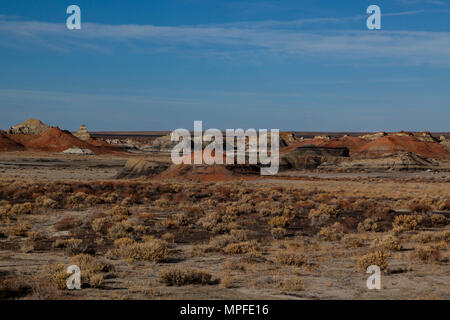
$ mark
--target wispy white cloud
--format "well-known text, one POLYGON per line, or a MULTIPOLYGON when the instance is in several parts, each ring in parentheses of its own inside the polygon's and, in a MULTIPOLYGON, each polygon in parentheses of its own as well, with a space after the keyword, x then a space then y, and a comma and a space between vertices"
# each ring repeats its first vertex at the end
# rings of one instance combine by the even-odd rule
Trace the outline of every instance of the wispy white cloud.
MULTIPOLYGON (((0 46, 13 42, 16 46, 21 43, 27 46, 31 44, 61 51, 74 49, 112 53, 121 46, 139 53, 148 53, 166 51, 222 57, 245 56, 296 57, 358 62, 373 58, 384 63, 423 64, 450 66, 450 32, 391 31, 383 30, 376 32, 366 30, 356 31, 349 30, 331 31, 306 31, 298 26, 313 23, 335 23, 343 19, 355 19, 355 17, 339 18, 323 18, 292 21, 266 21, 250 23, 245 22, 219 25, 164 26, 144 25, 108 25, 92 23, 84 23, 81 30, 68 31, 64 24, 4 19, 0 18, 0 33, 10 41, 1 41, 0 46)), ((422 10, 393 13, 389 15, 401 15, 420 14, 422 10)))

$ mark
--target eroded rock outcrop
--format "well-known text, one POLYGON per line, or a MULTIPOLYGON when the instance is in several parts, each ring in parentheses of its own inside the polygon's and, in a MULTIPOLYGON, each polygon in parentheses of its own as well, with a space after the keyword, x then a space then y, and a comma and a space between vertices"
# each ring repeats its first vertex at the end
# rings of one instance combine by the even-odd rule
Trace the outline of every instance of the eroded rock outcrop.
POLYGON ((395 153, 387 154, 379 158, 371 159, 364 159, 344 161, 337 164, 329 164, 321 165, 319 169, 334 171, 358 171, 374 172, 397 171, 417 171, 434 170, 439 168, 439 164, 436 162, 417 155, 410 152, 397 152, 395 153))
POLYGON ((91 136, 86 127, 84 124, 82 124, 78 131, 72 134, 74 135, 74 136, 83 141, 88 141, 91 137, 91 136))
POLYGON ((17 124, 10 128, 7 132, 9 134, 32 134, 37 135, 42 133, 51 128, 52 127, 46 124, 45 124, 39 120, 31 118, 27 120, 23 123, 17 124))
POLYGON ((133 158, 128 160, 122 170, 117 174, 115 178, 120 179, 130 179, 137 178, 143 176, 152 176, 162 172, 168 168, 170 164, 161 163, 153 161, 149 161, 144 159, 137 159, 133 158))
POLYGON ((280 169, 284 170, 295 169, 314 169, 324 163, 336 163, 344 159, 349 157, 349 152, 348 148, 342 147, 338 148, 320 147, 310 144, 301 146, 293 150, 289 150, 285 154, 282 149, 280 156, 280 169))

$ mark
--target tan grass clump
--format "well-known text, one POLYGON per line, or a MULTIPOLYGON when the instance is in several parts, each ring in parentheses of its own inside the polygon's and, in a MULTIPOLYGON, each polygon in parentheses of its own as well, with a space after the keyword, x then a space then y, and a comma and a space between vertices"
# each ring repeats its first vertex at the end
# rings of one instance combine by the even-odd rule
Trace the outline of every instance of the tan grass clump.
POLYGON ((260 252, 260 248, 256 241, 251 240, 253 241, 248 241, 236 243, 231 243, 226 246, 223 248, 223 252, 227 254, 246 254, 250 253, 255 254, 259 254, 260 252))
POLYGON ((61 263, 56 263, 58 264, 52 264, 48 266, 46 272, 46 276, 51 284, 58 289, 63 290, 63 289, 67 289, 67 280, 70 275, 66 273, 66 267, 65 265, 61 263))
POLYGON ((72 239, 59 239, 54 242, 53 247, 58 248, 66 248, 69 252, 71 254, 78 254, 82 252, 82 245, 83 241, 84 240, 80 239, 70 238, 72 239))
POLYGON ((400 215, 396 216, 392 224, 393 228, 394 231, 401 232, 406 231, 415 230, 422 224, 424 220, 423 216, 417 215, 400 215))
POLYGON ((287 227, 290 223, 290 219, 284 216, 275 216, 277 217, 273 217, 269 222, 269 225, 276 228, 283 228, 287 227))
POLYGON ((377 265, 382 270, 383 270, 387 269, 388 265, 388 256, 385 252, 381 251, 377 251, 373 253, 369 253, 361 257, 358 261, 358 267, 365 272, 369 266, 373 265, 377 265))
POLYGON ((299 267, 305 265, 307 261, 306 262, 306 258, 302 255, 298 254, 294 252, 280 252, 275 256, 274 261, 276 263, 280 265, 284 265, 295 266, 299 267))
POLYGON ((113 216, 129 216, 130 214, 130 212, 127 207, 121 206, 115 206, 111 208, 108 213, 113 216))
POLYGON ((276 240, 280 240, 284 238, 286 236, 287 232, 285 228, 281 228, 277 227, 279 228, 273 228, 270 230, 272 237, 276 240))
POLYGON ((371 218, 366 218, 364 221, 359 223, 357 228, 359 232, 377 232, 381 231, 381 227, 380 222, 383 220, 379 217, 369 217, 371 218))
POLYGON ((1 205, 0 208, 0 219, 5 218, 7 218, 8 215, 11 207, 11 205, 7 204, 3 205, 1 205))
POLYGON ((444 216, 445 215, 439 214, 433 214, 431 217, 431 222, 433 227, 439 227, 446 226, 448 223, 449 219, 444 216))
POLYGON ((35 205, 40 207, 51 208, 57 208, 58 206, 58 202, 46 196, 41 196, 35 199, 35 205))
POLYGON ((446 211, 450 210, 450 200, 445 200, 441 202, 440 202, 438 206, 438 210, 446 210, 446 211))
POLYGON ((444 241, 448 242, 450 239, 450 230, 444 230, 446 231, 434 232, 431 231, 427 232, 422 232, 417 234, 412 237, 412 240, 422 243, 426 243, 444 241))
POLYGON ((419 213, 424 213, 431 212, 432 210, 432 206, 433 200, 431 199, 422 199, 419 202, 415 201, 411 202, 408 206, 408 207, 412 212, 419 213))
POLYGON ((86 193, 82 192, 78 192, 66 198, 66 204, 78 207, 82 204, 83 204, 88 195, 86 193))
POLYGON ((318 234, 320 238, 326 241, 336 241, 341 239, 344 235, 345 234, 341 231, 342 227, 340 223, 336 222, 332 226, 324 227, 320 230, 318 234))
POLYGON ((16 215, 31 214, 33 211, 33 205, 29 202, 24 202, 26 203, 12 205, 14 206, 9 210, 9 214, 16 215))
POLYGON ((178 269, 172 268, 174 269, 169 269, 163 270, 159 273, 158 277, 160 282, 168 286, 173 286, 196 285, 204 285, 213 284, 212 275, 206 272, 198 270, 192 269, 184 270, 178 269))
POLYGON ((344 244, 345 248, 349 249, 362 247, 364 244, 365 239, 358 235, 350 234, 343 236, 342 240, 344 244))
POLYGON ((24 297, 30 294, 32 289, 30 285, 25 281, 19 277, 9 278, 5 278, 1 277, 0 280, 0 300, 11 299, 15 299, 19 298, 24 297))
POLYGON ((317 209, 311 209, 309 212, 308 216, 310 219, 315 218, 324 218, 326 219, 331 218, 335 218, 340 214, 340 210, 334 205, 330 205, 322 203, 321 203, 317 209))
POLYGON ((171 217, 168 218, 163 220, 160 223, 162 226, 168 229, 171 229, 180 227, 180 223, 175 219, 171 217))
POLYGON ((128 240, 120 239, 114 244, 119 247, 111 250, 107 255, 114 257, 119 257, 133 261, 138 260, 151 261, 154 263, 166 262, 170 257, 168 246, 167 242, 161 240, 155 239, 148 239, 144 242, 139 243, 130 241, 128 240))
POLYGON ((295 278, 281 281, 278 285, 279 288, 286 291, 291 292, 301 291, 305 289, 305 285, 304 281, 300 278, 299 277, 295 277, 295 278))
POLYGON ((376 247, 393 251, 400 251, 402 248, 400 240, 398 237, 391 235, 387 235, 381 238, 377 238, 372 242, 371 247, 376 247))
POLYGON ((27 222, 22 222, 12 227, 11 232, 12 235, 17 236, 25 237, 32 227, 31 223, 27 222))
POLYGON ((106 228, 108 221, 108 219, 104 217, 99 218, 95 219, 91 222, 91 227, 94 232, 99 233, 104 233, 106 232, 106 228))
POLYGON ((441 255, 440 251, 437 247, 428 245, 420 245, 415 247, 415 249, 411 254, 412 258, 419 260, 426 263, 431 263, 435 262, 436 263, 440 261, 441 255))

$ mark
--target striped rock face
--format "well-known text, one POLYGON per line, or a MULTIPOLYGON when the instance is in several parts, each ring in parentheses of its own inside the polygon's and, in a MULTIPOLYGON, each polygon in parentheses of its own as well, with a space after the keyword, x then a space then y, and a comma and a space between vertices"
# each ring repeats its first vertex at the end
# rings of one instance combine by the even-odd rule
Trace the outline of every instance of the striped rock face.
POLYGON ((91 136, 87 130, 86 126, 83 124, 77 132, 72 135, 76 136, 79 139, 85 141, 89 140, 89 139, 91 136))

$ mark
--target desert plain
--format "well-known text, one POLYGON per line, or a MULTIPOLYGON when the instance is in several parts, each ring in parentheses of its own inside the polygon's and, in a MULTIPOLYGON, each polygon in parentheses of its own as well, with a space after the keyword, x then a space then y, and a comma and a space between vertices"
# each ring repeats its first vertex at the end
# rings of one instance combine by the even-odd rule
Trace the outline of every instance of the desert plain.
POLYGON ((148 133, 90 132, 83 126, 76 132, 69 132, 32 119, 0 133, 0 299, 450 299, 450 225, 450 136, 446 133, 411 132, 344 134, 283 132, 280 136, 280 172, 274 176, 260 176, 252 166, 198 165, 172 165, 170 155, 172 144, 167 132, 148 133), (366 268, 375 264, 382 269, 380 290, 368 290, 366 268), (71 265, 80 266, 82 289, 67 290, 67 268, 71 265))

